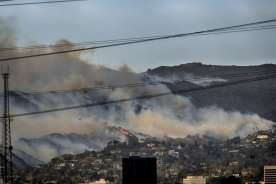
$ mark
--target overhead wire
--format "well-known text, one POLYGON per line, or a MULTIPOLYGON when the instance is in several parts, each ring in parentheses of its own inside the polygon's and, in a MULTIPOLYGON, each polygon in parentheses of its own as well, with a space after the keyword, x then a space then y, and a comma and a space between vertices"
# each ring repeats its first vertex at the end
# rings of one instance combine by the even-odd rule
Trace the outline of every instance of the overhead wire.
POLYGON ((23 113, 11 114, 12 119, 13 118, 26 116, 30 116, 49 113, 66 111, 71 110, 90 107, 107 105, 126 102, 138 100, 142 100, 155 98, 165 96, 176 94, 181 94, 199 91, 213 89, 222 87, 235 85, 254 82, 259 81, 272 79, 276 78, 276 74, 272 74, 270 75, 259 77, 254 77, 250 79, 246 79, 230 82, 216 84, 208 86, 201 86, 189 89, 173 90, 161 93, 150 94, 133 97, 122 98, 120 99, 115 100, 111 100, 99 102, 84 104, 70 106, 55 108, 53 108, 45 110, 30 112, 23 113))
POLYGON ((13 0, 0 0, 0 2, 4 2, 11 1, 15 1, 13 0))
MULTIPOLYGON (((105 90, 114 90, 120 88, 132 88, 150 86, 163 85, 170 84, 169 82, 161 81, 148 81, 146 82, 142 82, 123 84, 110 85, 96 86, 89 86, 80 88, 72 89, 65 89, 41 91, 35 90, 37 91, 26 91, 12 90, 11 92, 15 92, 23 93, 27 95, 40 95, 53 93, 56 94, 60 94, 78 92, 87 92, 105 90)), ((254 77, 258 77, 266 75, 276 74, 276 69, 272 69, 268 70, 263 70, 252 72, 248 72, 228 74, 223 75, 207 76, 195 76, 188 74, 191 77, 183 80, 176 80, 174 84, 175 85, 182 83, 193 83, 189 81, 196 80, 202 80, 210 78, 213 79, 213 78, 218 79, 223 79, 227 81, 235 79, 254 77)))
MULTIPOLYGON (((13 61, 18 60, 36 57, 40 57, 59 54, 63 54, 73 52, 77 52, 96 49, 103 48, 111 47, 120 46, 138 43, 148 42, 165 39, 175 38, 191 36, 206 34, 211 33, 217 34, 215 32, 223 31, 227 31, 227 30, 235 32, 239 31, 234 29, 237 28, 243 28, 246 26, 252 26, 256 25, 269 23, 276 22, 276 19, 271 19, 269 20, 261 21, 244 24, 237 25, 219 28, 213 29, 209 29, 201 31, 187 33, 177 34, 168 35, 162 36, 158 36, 151 38, 140 39, 134 40, 129 40, 116 43, 105 44, 97 46, 87 47, 81 48, 77 48, 66 50, 49 52, 45 53, 41 53, 28 55, 11 57, 5 58, 1 58, 0 61, 1 62, 13 61), (234 30, 229 30, 232 29, 234 30)), ((262 30, 275 28, 274 25, 270 27, 254 28, 252 28, 252 30, 262 30)), ((251 28, 245 28, 247 29, 242 31, 249 31, 250 29, 251 28)))
MULTIPOLYGON (((266 29, 270 29, 275 27, 275 25, 271 25, 256 27, 252 27, 255 25, 264 24, 269 23, 276 22, 276 19, 271 19, 269 20, 261 21, 244 24, 237 25, 219 28, 213 29, 207 29, 207 30, 188 33, 159 36, 148 38, 129 40, 131 39, 125 39, 125 40, 121 42, 111 41, 111 44, 97 46, 93 47, 83 48, 68 50, 46 53, 39 54, 29 55, 18 57, 2 58, 0 61, 6 61, 15 60, 34 57, 38 57, 42 56, 59 54, 87 50, 99 48, 111 47, 130 44, 137 43, 153 41, 158 40, 171 38, 175 38, 189 36, 193 36, 205 34, 210 34, 212 33, 217 34, 221 32, 243 31, 259 30, 266 29)), ((67 107, 49 110, 41 112, 34 112, 32 113, 39 114, 44 112, 61 111, 62 111, 69 108, 70 109, 77 107, 81 107, 79 106, 70 106, 72 107, 67 107)), ((231 85, 237 82, 238 81, 221 83, 217 84, 211 86, 213 87, 216 86, 220 86, 231 85)), ((135 99, 141 99, 149 97, 150 96, 145 96, 147 97, 135 97, 135 99)), ((261 80, 265 80, 263 78, 267 79, 267 75, 265 76, 260 76, 261 80)), ((199 89, 209 89, 209 87, 199 87, 199 89)), ((128 84, 128 86, 137 86, 138 84, 132 84, 128 84)), ((252 79, 245 79, 241 81, 239 82, 242 82, 247 81, 252 79)), ((162 96, 165 94, 157 94, 157 96, 162 96)), ((106 104, 110 102, 102 102, 102 104, 106 104)), ((107 87, 105 88, 114 88, 114 86, 110 87, 111 86, 107 87)), ((274 73, 270 75, 275 75, 274 73)), ((138 85, 143 85, 145 84, 140 84, 138 85)), ((92 104, 88 104, 88 106, 90 105, 92 104)), ((15 116, 19 116, 21 115, 17 115, 15 116)), ((124 98, 123 101, 125 101, 124 98)))
MULTIPOLYGON (((27 50, 31 51, 40 50, 40 51, 52 49, 69 48, 84 46, 89 46, 102 44, 127 42, 132 41, 136 41, 140 39, 150 39, 159 38, 162 36, 153 36, 151 37, 141 37, 125 38, 109 40, 102 40, 96 41, 82 42, 72 43, 70 42, 61 44, 47 45, 36 45, 24 47, 0 47, 0 52, 15 51, 22 51, 27 50)), ((222 34, 240 32, 253 31, 264 30, 275 29, 276 25, 269 25, 265 26, 258 26, 245 28, 233 29, 221 31, 206 33, 199 34, 197 35, 190 35, 193 36, 200 36, 216 34, 222 34)))
MULTIPOLYGON (((48 4, 52 4, 63 3, 75 2, 86 1, 88 0, 54 0, 52 1, 46 1, 30 2, 16 3, 12 3, 0 4, 0 7, 17 6, 30 5, 48 4)), ((12 0, 5 0, 8 1, 14 1, 12 0)))
MULTIPOLYGON (((113 43, 123 42, 130 41, 135 41, 141 39, 151 39, 158 38, 166 36, 170 36, 168 35, 162 35, 160 36, 154 36, 142 37, 122 38, 118 39, 102 40, 94 41, 82 42, 70 43, 72 42, 65 43, 61 43, 49 45, 35 45, 23 47, 4 47, 0 48, 0 52, 12 51, 25 50, 41 50, 46 49, 44 50, 60 48, 72 47, 85 46, 102 44, 113 43)), ((254 26, 249 27, 234 29, 225 30, 214 32, 206 33, 195 35, 190 35, 193 36, 198 36, 216 34, 221 34, 238 32, 251 31, 259 30, 274 29, 276 28, 276 25, 267 25, 265 26, 258 26, 252 27, 254 26)))

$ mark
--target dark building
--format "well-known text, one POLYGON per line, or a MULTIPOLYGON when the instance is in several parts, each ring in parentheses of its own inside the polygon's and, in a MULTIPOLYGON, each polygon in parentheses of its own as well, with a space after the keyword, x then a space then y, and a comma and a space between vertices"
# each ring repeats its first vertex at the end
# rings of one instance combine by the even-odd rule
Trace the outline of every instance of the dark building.
POLYGON ((122 162, 123 170, 123 180, 122 184, 157 184, 157 173, 156 158, 152 158, 134 157, 130 157, 128 158, 123 158, 122 162))

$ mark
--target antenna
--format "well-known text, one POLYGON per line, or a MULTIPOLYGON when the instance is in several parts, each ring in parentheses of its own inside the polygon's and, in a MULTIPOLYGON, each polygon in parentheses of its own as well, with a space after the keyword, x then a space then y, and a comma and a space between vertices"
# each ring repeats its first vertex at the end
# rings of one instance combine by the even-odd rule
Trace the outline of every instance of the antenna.
POLYGON ((12 148, 11 137, 11 131, 10 124, 11 120, 9 108, 10 103, 9 102, 9 66, 1 66, 1 71, 3 79, 4 94, 3 105, 2 129, 2 133, 1 162, 1 169, 2 179, 4 184, 13 184, 13 169, 12 154, 13 146, 12 148))

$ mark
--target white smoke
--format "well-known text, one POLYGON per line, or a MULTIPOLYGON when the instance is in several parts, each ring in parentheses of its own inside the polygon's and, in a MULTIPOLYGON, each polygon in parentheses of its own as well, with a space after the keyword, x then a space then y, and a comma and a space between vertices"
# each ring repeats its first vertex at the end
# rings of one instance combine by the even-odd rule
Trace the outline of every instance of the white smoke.
MULTIPOLYGON (((218 107, 214 107, 196 108, 188 98, 177 95, 164 96, 153 99, 116 104, 109 106, 96 107, 89 109, 85 109, 44 115, 16 118, 12 124, 14 135, 14 142, 22 137, 27 138, 35 138, 47 135, 53 133, 62 133, 66 134, 71 133, 97 135, 96 137, 104 137, 109 135, 104 132, 106 121, 109 126, 121 126, 134 131, 158 137, 168 136, 173 138, 182 137, 189 135, 202 135, 207 134, 227 138, 238 136, 245 136, 253 132, 255 128, 262 129, 266 129, 270 128, 273 122, 261 118, 255 114, 244 114, 237 112, 228 112, 218 107)), ((15 63, 11 67, 11 88, 14 90, 41 90, 64 89, 76 89, 89 86, 90 87, 96 86, 124 84, 142 82, 141 75, 133 73, 131 69, 125 65, 120 68, 120 72, 101 66, 95 65, 81 59, 79 54, 65 54, 46 57, 34 58, 15 63)), ((64 95, 52 94, 36 97, 21 94, 21 101, 15 98, 11 107, 13 113, 40 110, 93 102, 99 100, 116 100, 122 98, 152 94, 171 91, 166 86, 161 85, 159 86, 150 86, 141 88, 117 89, 109 91, 98 91, 91 94, 83 93, 64 95), (26 107, 24 100, 36 107, 30 110, 26 107), (19 107, 20 103, 24 104, 19 107)), ((59 154, 69 153, 92 148, 82 145, 78 146, 74 145, 70 146, 70 141, 65 141, 55 140, 56 143, 67 145, 65 151, 61 153, 49 145, 38 145, 36 148, 25 145, 16 144, 21 149, 43 160, 47 160, 59 154)), ((169 78, 153 78, 154 81, 169 82, 174 82, 186 80, 192 83, 204 86, 209 85, 215 82, 225 82, 225 79, 215 78, 199 78, 196 76, 184 75, 183 78, 176 78, 172 76, 169 78)), ((16 38, 9 26, 0 19, 0 47, 11 47, 16 46, 16 38)), ((29 54, 22 51, 18 51, 11 54, 0 53, 2 58, 14 56, 29 54)), ((50 47, 48 51, 53 51, 50 47)), ((104 140, 103 145, 107 143, 104 140)))
POLYGON ((152 80, 150 81, 156 82, 173 83, 181 82, 185 81, 201 86, 208 86, 214 83, 218 83, 227 82, 227 80, 222 78, 216 77, 208 77, 204 76, 196 75, 190 73, 187 73, 183 74, 181 76, 172 74, 172 75, 168 77, 169 76, 164 77, 156 75, 146 75, 152 80))
MULTIPOLYGON (((88 111, 76 111, 45 115, 36 118, 36 117, 17 119, 15 125, 15 134, 19 137, 26 137, 30 138, 44 136, 53 133, 59 133, 68 134, 73 133, 91 135, 91 139, 97 140, 98 146, 88 144, 79 142, 72 142, 66 138, 60 139, 51 139, 51 141, 58 145, 62 145, 62 152, 56 151, 61 149, 46 144, 34 145, 18 144, 19 148, 41 160, 48 161, 54 156, 67 153, 79 153, 88 150, 99 150, 96 148, 104 148, 108 141, 119 137, 119 134, 112 136, 103 131, 109 126, 118 126, 126 128, 133 131, 156 137, 162 138, 165 136, 173 138, 184 138, 189 135, 207 135, 226 139, 238 136, 243 137, 256 131, 256 129, 265 130, 271 128, 273 122, 264 119, 255 114, 243 114, 236 111, 228 112, 218 107, 214 106, 202 108, 196 108, 188 98, 176 95, 165 96, 155 99, 117 104, 106 109, 103 107, 96 107, 92 108, 88 111), (142 105, 140 111, 136 111, 137 105, 142 105)), ((109 99, 115 100, 132 96, 135 94, 139 96, 142 91, 118 89, 113 91, 109 95, 109 99)), ((147 88, 142 92, 152 93, 169 91, 164 85, 159 87, 147 88)))
POLYGON ((209 108, 204 108, 193 110, 194 115, 185 113, 184 119, 176 118, 174 112, 170 112, 170 109, 146 110, 142 114, 128 113, 128 120, 130 124, 130 127, 137 131, 153 136, 158 137, 166 136, 174 138, 183 138, 189 135, 212 135, 217 137, 230 138, 238 136, 243 137, 255 131, 255 129, 260 129, 264 130, 268 129, 272 126, 273 122, 260 118, 258 115, 242 114, 238 112, 227 112, 217 107, 207 107, 209 108))

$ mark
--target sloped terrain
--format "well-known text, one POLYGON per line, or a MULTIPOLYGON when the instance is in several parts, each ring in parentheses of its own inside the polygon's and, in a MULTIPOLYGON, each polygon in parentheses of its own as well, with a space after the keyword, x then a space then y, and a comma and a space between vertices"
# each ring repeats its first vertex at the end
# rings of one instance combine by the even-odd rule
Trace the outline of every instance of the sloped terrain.
MULTIPOLYGON (((218 88, 195 92, 182 95, 189 96, 194 104, 199 107, 204 107, 212 105, 218 106, 231 111, 235 110, 246 113, 256 113, 265 118, 276 122, 276 79, 270 79, 261 81, 218 88)), ((276 65, 269 64, 256 66, 226 66, 204 65, 200 63, 192 63, 169 67, 160 67, 147 71, 146 73, 151 76, 157 76, 166 79, 172 79, 185 80, 185 76, 189 75, 195 78, 199 77, 213 79, 219 78, 228 81, 232 81, 244 79, 251 77, 261 76, 275 72, 276 68, 276 65)), ((178 90, 182 85, 180 82, 177 86, 173 85, 168 86, 173 90, 178 90)))

